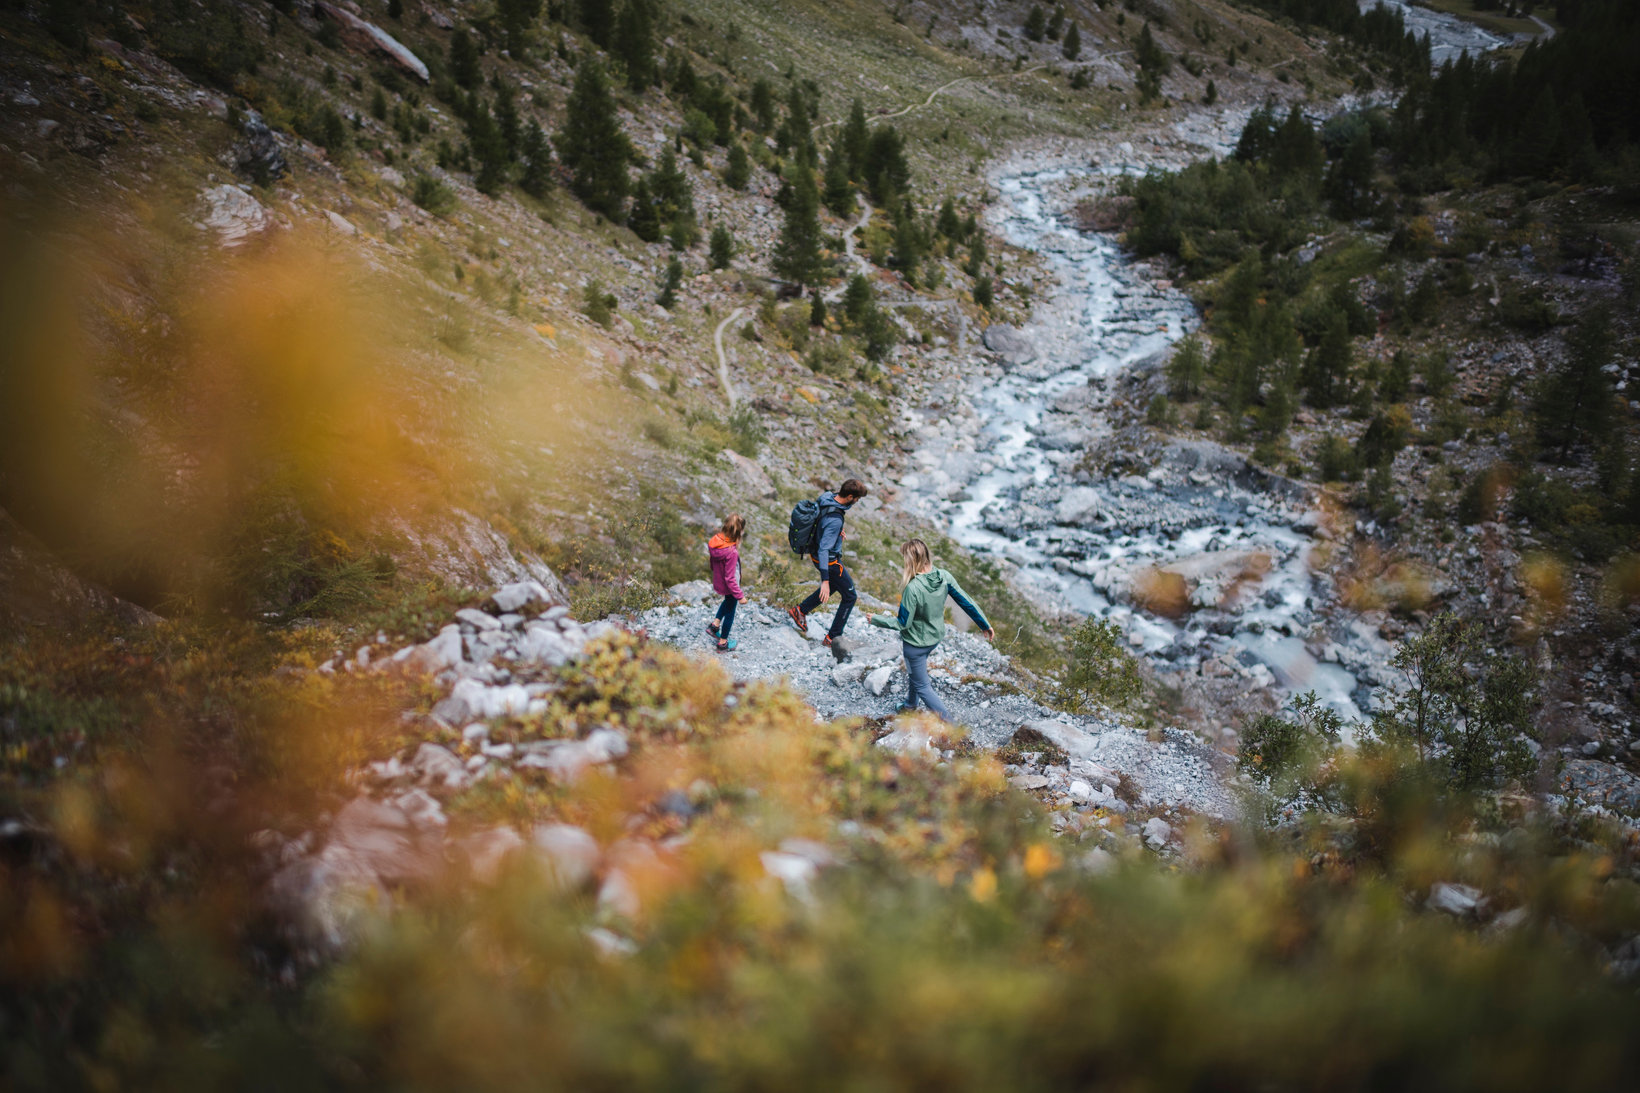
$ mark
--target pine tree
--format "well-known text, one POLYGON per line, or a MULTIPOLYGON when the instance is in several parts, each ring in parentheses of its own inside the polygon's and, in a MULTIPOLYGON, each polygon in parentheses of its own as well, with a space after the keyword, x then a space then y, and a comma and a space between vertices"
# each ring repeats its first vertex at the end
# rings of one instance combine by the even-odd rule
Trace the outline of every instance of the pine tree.
POLYGON ((910 170, 904 155, 902 138, 895 127, 884 124, 872 130, 865 154, 864 171, 866 183, 873 197, 883 204, 889 203, 892 198, 905 194, 910 186, 910 170))
POLYGON ((539 125, 533 123, 525 133, 522 148, 524 166, 519 186, 532 197, 542 198, 550 191, 552 184, 551 168, 552 158, 548 143, 539 125))
POLYGON ((469 114, 466 128, 470 150, 477 167, 473 185, 482 193, 493 197, 505 185, 511 160, 499 126, 487 106, 480 101, 469 114))
POLYGON ((395 21, 401 20, 403 15, 403 5, 402 0, 389 0, 387 11, 388 16, 395 21))
POLYGON ((1322 188, 1332 206, 1332 213, 1341 220, 1353 220, 1357 217, 1369 217, 1378 201, 1373 196, 1373 137, 1362 125, 1343 152, 1328 168, 1327 179, 1322 188))
POLYGON ((1046 28, 1046 38, 1051 41, 1059 41, 1066 21, 1066 11, 1062 5, 1056 5, 1048 21, 1046 28))
POLYGON ((818 216, 820 203, 818 190, 811 167, 800 163, 790 168, 789 191, 781 234, 776 246, 773 263, 776 274, 805 287, 817 282, 821 271, 821 234, 818 216))
POLYGON ((853 215, 856 206, 855 195, 850 181, 846 154, 843 149, 841 140, 836 140, 833 144, 826 161, 824 176, 824 204, 841 218, 853 215))
POLYGON ((744 190, 750 179, 751 169, 750 159, 741 141, 735 140, 730 143, 724 179, 725 183, 733 190, 744 190))
POLYGON ((1199 395, 1205 375, 1206 360, 1201 341, 1196 335, 1190 335, 1180 341, 1166 366, 1166 372, 1170 396, 1177 401, 1190 401, 1199 395))
POLYGON ((591 41, 606 51, 610 49, 613 35, 615 14, 613 0, 579 0, 579 15, 581 27, 591 41))
POLYGON ((1319 343, 1306 360, 1302 380, 1311 404, 1321 408, 1328 408, 1346 401, 1348 397, 1348 380, 1353 358, 1347 318, 1339 308, 1329 308, 1323 334, 1319 343))
POLYGON ((555 141, 561 159, 572 173, 572 189, 588 207, 618 222, 630 184, 627 167, 630 154, 630 146, 618 123, 615 106, 603 68, 596 58, 587 57, 578 65, 575 83, 566 105, 565 122, 555 141))
POLYGON ((451 78, 461 87, 470 89, 478 87, 482 81, 482 72, 480 66, 478 48, 471 35, 465 27, 457 27, 453 34, 450 45, 449 57, 451 78))
POLYGON ((509 162, 516 161, 520 156, 522 149, 522 121, 517 108, 514 90, 510 84, 501 81, 496 92, 495 119, 499 131, 499 135, 509 162))
POLYGON ((373 92, 370 105, 370 114, 379 121, 385 121, 387 117, 388 106, 385 94, 381 87, 377 86, 373 92))
POLYGON ((683 275, 683 269, 680 259, 674 254, 666 268, 662 288, 656 302, 662 307, 670 311, 676 304, 677 291, 681 286, 683 275))
POLYGON ((910 200, 906 199, 899 207, 894 218, 893 245, 890 264, 904 275, 909 283, 915 284, 915 271, 922 258, 925 247, 924 234, 916 216, 915 210, 910 200))
POLYGON ((632 186, 632 199, 628 213, 627 227, 642 240, 651 243, 660 241, 663 222, 653 194, 649 177, 640 175, 632 186))
POLYGON ((640 93, 654 83, 656 73, 653 52, 653 28, 654 18, 650 0, 625 0, 615 26, 613 51, 622 61, 625 68, 627 85, 632 91, 640 93))
POLYGON ((827 310, 823 295, 817 292, 812 294, 809 319, 810 326, 818 328, 824 325, 827 315, 827 310))
POLYGON ((938 234, 948 240, 955 242, 962 238, 962 222, 956 212, 951 196, 947 194, 936 217, 935 227, 938 234))
POLYGON ((517 57, 526 42, 526 37, 540 16, 542 0, 496 0, 496 15, 505 36, 509 51, 517 57))
POLYGON ((720 224, 714 227, 709 240, 709 264, 712 269, 719 270, 728 268, 733 256, 735 248, 733 236, 727 227, 720 224))
POLYGON ((973 291, 973 297, 975 304, 988 311, 994 302, 993 283, 991 277, 985 276, 976 279, 973 291))
POLYGON ((1203 97, 1203 103, 1207 105, 1214 105, 1218 100, 1219 93, 1215 81, 1210 78, 1207 83, 1203 97))
POLYGON ((1587 312, 1570 338, 1566 358, 1541 382, 1533 407, 1539 441, 1543 447, 1557 449, 1560 458, 1565 459, 1574 444, 1584 441, 1597 444, 1606 438, 1611 425, 1614 395, 1610 378, 1603 370, 1613 356, 1612 316, 1608 307, 1600 305, 1587 312))
POLYGON ((857 273, 851 276, 845 288, 841 301, 843 317, 849 328, 857 328, 864 322, 866 316, 875 306, 875 295, 869 280, 861 274, 857 273))
POLYGON ((750 108, 759 132, 768 134, 776 125, 776 105, 773 90, 767 79, 759 78, 752 86, 750 94, 750 108))
POLYGON ((1071 21, 1066 31, 1062 47, 1062 55, 1068 60, 1075 61, 1079 59, 1081 48, 1081 38, 1077 22, 1071 21))
POLYGON ((1036 42, 1042 41, 1046 30, 1046 17, 1040 5, 1033 4, 1027 16, 1022 29, 1024 36, 1031 41, 1036 42))
POLYGON ((850 178, 858 184, 867 185, 869 180, 866 171, 867 157, 870 140, 870 134, 863 105, 857 97, 851 104, 849 116, 841 135, 841 144, 845 154, 850 178))

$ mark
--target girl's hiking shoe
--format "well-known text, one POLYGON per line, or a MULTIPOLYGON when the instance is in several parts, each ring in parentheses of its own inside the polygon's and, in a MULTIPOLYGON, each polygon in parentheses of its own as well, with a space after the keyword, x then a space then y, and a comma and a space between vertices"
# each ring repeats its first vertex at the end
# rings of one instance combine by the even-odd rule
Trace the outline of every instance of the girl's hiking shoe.
POLYGON ((718 619, 713 619, 707 623, 705 628, 707 633, 713 638, 717 638, 719 634, 720 623, 718 619))
POLYGON ((800 606, 788 607, 788 613, 797 629, 806 636, 808 631, 808 625, 806 615, 800 606))
POLYGON ((725 639, 719 638, 716 643, 717 652, 731 652, 737 649, 738 643, 736 639, 725 639))
POLYGON ((825 647, 830 648, 833 644, 833 639, 829 633, 823 637, 821 644, 825 647))

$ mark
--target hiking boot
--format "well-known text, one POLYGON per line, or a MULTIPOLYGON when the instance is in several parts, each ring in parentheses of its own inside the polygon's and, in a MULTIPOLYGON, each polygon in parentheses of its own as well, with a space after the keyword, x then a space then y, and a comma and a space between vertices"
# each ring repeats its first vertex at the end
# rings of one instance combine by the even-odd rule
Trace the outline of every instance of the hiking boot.
POLYGON ((707 633, 714 639, 718 637, 720 630, 720 621, 716 618, 707 623, 705 628, 707 633))
POLYGON ((808 621, 805 612, 798 606, 788 607, 788 615, 792 620, 798 631, 806 636, 808 631, 808 621))
POLYGON ((738 645, 737 639, 730 638, 726 639, 719 638, 716 643, 716 648, 718 652, 731 652, 737 649, 738 645))
POLYGON ((833 646, 833 639, 831 635, 827 633, 823 638, 821 643, 823 647, 830 648, 833 646))

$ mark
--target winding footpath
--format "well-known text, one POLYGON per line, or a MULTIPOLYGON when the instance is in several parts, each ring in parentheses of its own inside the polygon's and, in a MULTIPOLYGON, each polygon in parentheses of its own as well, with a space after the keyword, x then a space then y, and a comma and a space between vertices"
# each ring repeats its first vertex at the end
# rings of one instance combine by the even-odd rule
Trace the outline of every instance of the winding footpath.
POLYGON ((731 410, 735 408, 738 401, 734 392, 728 368, 727 354, 723 342, 724 330, 747 311, 743 306, 730 312, 717 326, 714 332, 714 344, 718 365, 718 377, 726 399, 731 410))

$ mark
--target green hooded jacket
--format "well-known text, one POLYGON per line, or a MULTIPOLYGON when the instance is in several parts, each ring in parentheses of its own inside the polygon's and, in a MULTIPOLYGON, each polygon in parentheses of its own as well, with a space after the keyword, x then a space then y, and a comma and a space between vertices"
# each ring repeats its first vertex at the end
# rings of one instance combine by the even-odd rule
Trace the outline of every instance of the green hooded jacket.
POLYGON ((932 647, 942 640, 945 630, 944 613, 946 597, 950 596, 981 630, 990 630, 991 626, 984 615, 965 593, 952 575, 941 569, 935 568, 928 572, 915 576, 903 590, 897 619, 890 619, 885 615, 872 615, 869 620, 873 625, 900 631, 904 643, 917 647, 932 647))

